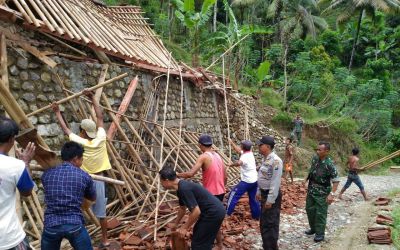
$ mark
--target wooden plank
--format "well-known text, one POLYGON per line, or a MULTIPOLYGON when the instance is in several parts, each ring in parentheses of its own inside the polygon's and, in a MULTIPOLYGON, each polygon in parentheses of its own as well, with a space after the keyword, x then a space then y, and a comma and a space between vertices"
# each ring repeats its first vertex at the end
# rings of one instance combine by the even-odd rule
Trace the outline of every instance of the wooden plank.
POLYGON ((24 148, 28 145, 29 142, 34 142, 36 146, 36 148, 34 158, 42 167, 46 169, 49 168, 53 167, 61 163, 60 159, 57 156, 55 152, 50 150, 50 149, 43 148, 38 141, 38 137, 37 132, 35 128, 30 128, 25 130, 16 137, 16 141, 24 148))
POLYGON ((116 115, 116 121, 113 121, 113 122, 110 126, 107 132, 107 136, 109 140, 113 140, 116 132, 117 132, 116 122, 120 123, 122 114, 126 114, 125 113, 128 108, 134 94, 137 87, 139 79, 137 75, 130 83, 130 84, 122 101, 118 110, 118 112, 116 115))
POLYGON ((7 88, 9 87, 9 83, 7 65, 7 58, 6 43, 6 39, 4 34, 1 34, 0 37, 0 75, 3 83, 7 88))
POLYGON ((52 68, 54 68, 57 64, 55 61, 50 58, 46 56, 40 51, 34 47, 32 46, 19 35, 18 34, 14 34, 6 28, 0 27, 0 32, 2 32, 9 40, 10 41, 16 44, 36 57, 43 62, 48 65, 52 68))

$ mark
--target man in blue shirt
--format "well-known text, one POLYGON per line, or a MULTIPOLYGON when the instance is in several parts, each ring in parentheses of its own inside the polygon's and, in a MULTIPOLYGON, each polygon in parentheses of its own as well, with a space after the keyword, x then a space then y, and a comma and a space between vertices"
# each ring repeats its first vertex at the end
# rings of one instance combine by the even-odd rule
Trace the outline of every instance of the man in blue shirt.
POLYGON ((41 250, 53 250, 60 249, 60 245, 63 238, 68 239, 72 247, 76 250, 88 250, 92 249, 91 240, 87 231, 84 225, 84 220, 81 209, 81 206, 85 198, 91 201, 95 201, 96 194, 92 178, 84 171, 80 169, 83 161, 83 154, 84 150, 82 146, 74 142, 66 142, 62 148, 61 153, 61 157, 64 162, 57 167, 46 170, 42 176, 42 182, 44 189, 46 207, 44 225, 44 230, 42 235, 41 246, 41 250))
POLYGON ((0 250, 25 250, 30 249, 29 244, 16 212, 16 199, 17 189, 22 196, 30 196, 34 185, 29 173, 29 163, 33 157, 35 150, 35 146, 33 143, 29 143, 24 151, 16 151, 19 160, 7 155, 15 143, 15 138, 19 131, 18 126, 15 121, 5 117, 0 116, 0 250))

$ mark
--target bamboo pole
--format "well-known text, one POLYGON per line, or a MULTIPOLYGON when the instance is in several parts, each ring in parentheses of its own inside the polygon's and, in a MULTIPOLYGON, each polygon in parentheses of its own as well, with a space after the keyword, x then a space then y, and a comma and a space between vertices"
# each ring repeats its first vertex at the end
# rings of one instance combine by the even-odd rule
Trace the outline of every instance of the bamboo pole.
POLYGON ((55 29, 52 25, 48 20, 44 14, 38 6, 34 0, 29 0, 30 3, 33 7, 42 20, 44 22, 51 32, 54 32, 55 30, 55 29))
MULTIPOLYGON (((230 125, 229 118, 228 105, 227 94, 225 76, 225 59, 226 58, 222 57, 222 71, 223 77, 224 95, 224 100, 226 116, 227 129, 227 133, 228 141, 230 138, 230 125)), ((228 143, 229 155, 229 159, 233 158, 232 157, 232 149, 230 143, 228 143)))
POLYGON ((92 174, 89 175, 93 178, 92 179, 105 182, 112 184, 125 186, 125 183, 126 182, 118 180, 103 176, 92 174))
MULTIPOLYGON (((89 88, 87 89, 90 91, 92 91, 105 86, 116 81, 121 79, 127 76, 128 74, 129 73, 125 73, 118 76, 108 80, 102 83, 89 88)), ((83 95, 83 91, 81 91, 70 96, 62 99, 56 102, 57 104, 61 104, 69 101, 70 100, 80 96, 83 95)), ((51 108, 51 104, 50 104, 35 111, 27 115, 29 117, 35 115, 51 108)))
MULTIPOLYGON (((75 104, 74 104, 73 100, 69 100, 68 102, 70 105, 72 109, 72 111, 77 119, 83 120, 84 118, 83 112, 80 109, 76 108, 75 104)), ((68 91, 66 90, 64 85, 58 74, 55 74, 55 80, 59 85, 63 91, 64 95, 67 97, 71 96, 70 95, 68 91)))
POLYGON ((41 239, 41 235, 33 218, 24 200, 23 202, 23 207, 26 215, 27 215, 33 229, 37 237, 37 239, 41 239))
POLYGON ((38 1, 36 2, 42 11, 46 16, 50 22, 52 26, 56 29, 59 34, 64 35, 65 33, 65 31, 59 27, 55 20, 54 19, 43 4, 42 1, 38 1))
POLYGON ((36 219, 36 223, 38 224, 39 228, 43 230, 44 228, 43 222, 39 214, 35 204, 32 198, 33 197, 28 197, 28 199, 27 199, 30 206, 36 219))
POLYGON ((13 0, 13 1, 17 8, 22 14, 23 16, 26 20, 28 22, 32 24, 33 22, 32 20, 25 10, 19 2, 18 0, 13 0))
POLYGON ((40 25, 38 21, 35 17, 34 15, 24 0, 19 0, 20 3, 24 8, 26 12, 30 18, 30 19, 36 27, 40 27, 40 25))
POLYGON ((51 0, 42 0, 43 4, 47 7, 47 9, 53 16, 62 27, 69 37, 74 40, 75 38, 75 37, 64 22, 63 18, 62 20, 61 18, 61 14, 57 8, 55 8, 51 2, 51 0))
MULTIPOLYGON (((138 152, 136 151, 132 145, 127 144, 127 147, 129 152, 132 156, 135 159, 143 166, 145 166, 144 162, 142 161, 140 156, 138 152)), ((129 142, 129 139, 125 132, 123 130, 121 126, 117 123, 116 124, 117 128, 119 133, 123 139, 129 142)), ((142 179, 146 188, 148 187, 144 173, 142 168, 139 168, 139 172, 142 179)), ((110 105, 108 100, 104 93, 102 95, 102 99, 104 103, 105 103, 107 108, 111 109, 111 105, 110 105)), ((115 113, 109 112, 109 114, 114 122, 115 120, 116 122, 116 118, 114 114, 115 113)))

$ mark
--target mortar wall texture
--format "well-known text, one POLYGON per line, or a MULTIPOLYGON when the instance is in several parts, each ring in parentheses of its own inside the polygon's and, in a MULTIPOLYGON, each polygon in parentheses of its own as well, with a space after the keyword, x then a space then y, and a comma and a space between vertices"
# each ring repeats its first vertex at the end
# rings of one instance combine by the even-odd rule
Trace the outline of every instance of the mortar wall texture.
MULTIPOLYGON (((35 57, 21 49, 8 49, 8 62, 9 86, 12 93, 26 114, 30 113, 53 102, 66 97, 61 86, 57 82, 56 74, 58 75, 66 88, 75 93, 97 84, 102 70, 102 64, 98 63, 78 62, 72 61, 63 57, 56 56, 50 57, 57 62, 57 66, 52 69, 45 65, 35 57)), ((166 91, 167 77, 163 76, 155 79, 157 75, 135 69, 127 66, 110 65, 105 78, 107 80, 126 72, 128 76, 107 86, 103 90, 114 110, 117 110, 132 79, 137 75, 139 78, 139 82, 126 114, 137 125, 140 118, 153 121, 156 112, 158 123, 162 124, 164 117, 164 103, 166 91), (150 112, 143 112, 144 105, 158 83, 156 95, 150 105, 150 112)), ((208 133, 219 139, 220 124, 216 107, 216 98, 221 98, 212 90, 201 90, 189 82, 183 81, 183 128, 187 130, 202 133, 208 133)), ((66 139, 57 123, 55 115, 50 109, 29 118, 50 148, 59 148, 66 139)), ((179 78, 171 77, 169 81, 167 102, 166 125, 170 127, 179 127, 181 103, 181 83, 179 78)), ((80 118, 75 116, 70 103, 59 105, 64 117, 74 132, 78 133, 80 118)), ((106 128, 112 121, 109 116, 105 115, 106 128)), ((217 139, 215 144, 219 146, 221 140, 217 139)), ((75 106, 79 104, 74 100, 75 106)))

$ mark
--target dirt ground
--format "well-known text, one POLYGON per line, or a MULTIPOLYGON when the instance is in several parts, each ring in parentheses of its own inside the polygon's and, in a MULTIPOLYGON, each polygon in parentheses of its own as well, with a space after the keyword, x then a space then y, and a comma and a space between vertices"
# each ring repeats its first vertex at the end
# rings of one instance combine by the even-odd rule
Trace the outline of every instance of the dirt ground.
MULTIPOLYGON (((296 214, 292 215, 281 215, 280 234, 279 245, 281 250, 288 249, 319 249, 340 250, 351 249, 353 250, 366 249, 382 250, 395 249, 394 246, 369 245, 367 239, 367 227, 373 226, 378 210, 378 208, 373 205, 373 201, 379 196, 385 196, 391 190, 400 188, 400 174, 394 174, 389 176, 376 176, 360 175, 371 201, 365 202, 358 188, 354 184, 345 192, 343 200, 336 200, 329 208, 326 235, 326 241, 322 243, 314 243, 313 238, 305 235, 304 231, 308 229, 307 217, 304 208, 298 209, 296 214)), ((246 236, 254 239, 253 249, 262 249, 262 241, 258 231, 246 236)), ((339 192, 345 182, 347 177, 343 177, 339 186, 339 192)), ((392 205, 399 202, 396 198, 392 203, 392 205)))

